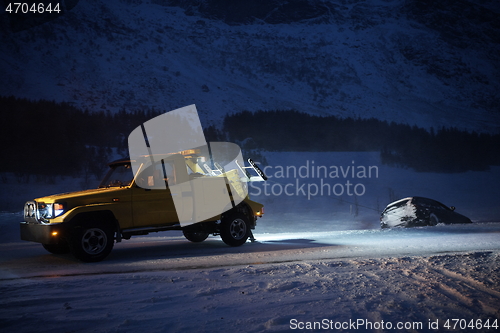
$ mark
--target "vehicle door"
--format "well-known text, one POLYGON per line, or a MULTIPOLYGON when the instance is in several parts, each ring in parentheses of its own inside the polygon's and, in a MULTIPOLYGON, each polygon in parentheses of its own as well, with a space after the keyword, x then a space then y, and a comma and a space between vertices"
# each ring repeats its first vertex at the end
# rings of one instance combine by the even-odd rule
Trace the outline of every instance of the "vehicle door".
POLYGON ((168 177, 175 177, 175 170, 173 164, 167 161, 162 160, 145 168, 138 173, 135 178, 132 194, 132 213, 135 227, 162 226, 172 225, 178 223, 178 219, 171 192, 168 186, 168 177))
POLYGON ((453 220, 455 214, 450 208, 439 202, 431 199, 422 199, 422 200, 425 205, 427 209, 427 215, 430 219, 431 214, 434 214, 437 218, 439 222, 447 223, 453 220))

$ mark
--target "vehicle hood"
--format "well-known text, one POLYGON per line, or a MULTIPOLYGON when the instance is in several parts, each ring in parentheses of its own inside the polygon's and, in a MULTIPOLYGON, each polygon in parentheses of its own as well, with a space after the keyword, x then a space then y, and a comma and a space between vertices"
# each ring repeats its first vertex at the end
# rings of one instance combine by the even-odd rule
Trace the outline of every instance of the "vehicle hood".
MULTIPOLYGON (((101 188, 72 192, 63 193, 57 194, 36 198, 35 201, 48 203, 70 201, 87 201, 89 200, 94 201, 93 203, 100 203, 101 200, 108 201, 107 199, 114 195, 121 193, 129 189, 125 187, 110 187, 108 188, 101 188)), ((86 202, 91 203, 93 202, 86 202)))

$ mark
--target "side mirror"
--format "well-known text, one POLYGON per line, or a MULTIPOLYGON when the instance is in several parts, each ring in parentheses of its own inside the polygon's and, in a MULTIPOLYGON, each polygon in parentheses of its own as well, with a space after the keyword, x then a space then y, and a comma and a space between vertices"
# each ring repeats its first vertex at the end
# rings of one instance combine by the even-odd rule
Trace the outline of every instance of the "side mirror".
POLYGON ((449 208, 453 211, 456 209, 454 208, 456 207, 452 206, 449 208))

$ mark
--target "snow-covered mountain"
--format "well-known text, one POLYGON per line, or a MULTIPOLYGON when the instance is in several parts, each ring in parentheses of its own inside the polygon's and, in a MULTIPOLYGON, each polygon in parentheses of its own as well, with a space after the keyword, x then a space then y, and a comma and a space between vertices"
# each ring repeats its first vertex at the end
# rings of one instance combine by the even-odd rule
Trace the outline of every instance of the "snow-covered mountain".
POLYGON ((1 14, 0 88, 3 95, 71 102, 90 110, 131 110, 148 107, 167 111, 195 103, 204 121, 215 123, 227 113, 263 109, 295 109, 316 114, 370 117, 428 127, 453 126, 481 131, 499 132, 500 126, 500 8, 496 0, 331 0, 260 0, 256 1, 214 0, 105 0, 99 1, 67 0, 61 2, 62 14, 1 14))

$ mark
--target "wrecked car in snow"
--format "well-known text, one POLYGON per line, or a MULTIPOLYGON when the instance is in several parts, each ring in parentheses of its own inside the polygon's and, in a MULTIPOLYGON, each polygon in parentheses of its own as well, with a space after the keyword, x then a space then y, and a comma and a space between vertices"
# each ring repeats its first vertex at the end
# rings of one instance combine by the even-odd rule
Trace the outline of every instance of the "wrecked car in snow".
POLYGON ((448 207, 441 203, 432 199, 420 197, 409 197, 393 202, 387 206, 382 213, 380 218, 381 228, 399 227, 433 226, 442 223, 449 224, 456 223, 471 223, 470 219, 454 211, 455 207, 448 207))

